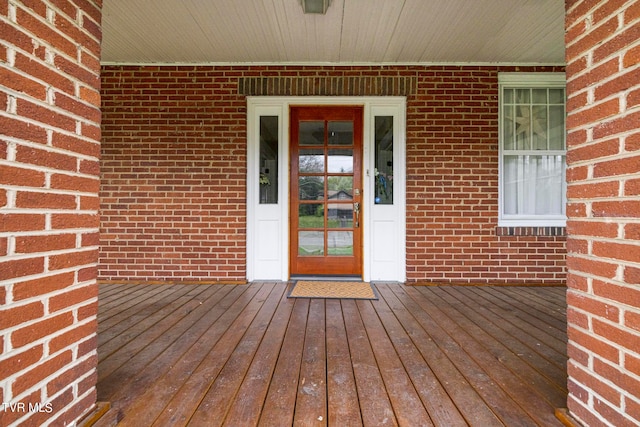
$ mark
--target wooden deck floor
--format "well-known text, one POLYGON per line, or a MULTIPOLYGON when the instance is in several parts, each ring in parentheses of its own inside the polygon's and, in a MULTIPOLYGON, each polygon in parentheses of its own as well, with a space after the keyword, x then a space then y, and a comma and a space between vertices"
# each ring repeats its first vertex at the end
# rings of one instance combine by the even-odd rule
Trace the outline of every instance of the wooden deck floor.
POLYGON ((285 426, 289 425, 374 426, 495 426, 562 425, 554 416, 554 408, 566 406, 566 351, 565 288, 520 287, 413 287, 396 284, 378 284, 379 301, 287 299, 285 283, 262 282, 249 285, 192 286, 188 285, 100 285, 98 400, 111 402, 112 408, 96 425, 134 426, 285 426))

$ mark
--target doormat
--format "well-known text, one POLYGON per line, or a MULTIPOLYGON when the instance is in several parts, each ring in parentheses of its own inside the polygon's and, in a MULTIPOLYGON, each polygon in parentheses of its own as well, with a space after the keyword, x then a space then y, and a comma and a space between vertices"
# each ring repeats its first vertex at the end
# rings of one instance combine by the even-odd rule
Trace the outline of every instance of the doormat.
POLYGON ((296 281, 290 290, 288 298, 307 298, 344 299, 366 299, 377 300, 378 297, 375 291, 369 283, 352 281, 296 281))

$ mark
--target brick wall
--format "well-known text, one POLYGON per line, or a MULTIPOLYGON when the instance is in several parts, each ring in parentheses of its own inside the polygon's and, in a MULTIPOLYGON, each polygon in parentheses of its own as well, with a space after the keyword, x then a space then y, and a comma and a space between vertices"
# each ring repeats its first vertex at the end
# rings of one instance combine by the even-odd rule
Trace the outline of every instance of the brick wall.
POLYGON ((585 425, 601 425, 616 426, 640 424, 640 252, 640 3, 631 1, 585 1, 567 1, 566 29, 568 94, 569 188, 567 260, 568 272, 569 392, 568 407, 573 417, 585 425))
POLYGON ((69 425, 93 407, 96 399, 96 324, 97 302, 98 216, 100 112, 99 76, 101 1, 0 1, 0 163, 0 351, 0 425, 69 425))
MULTIPOLYGON (((407 95, 407 274, 410 282, 533 283, 564 284, 565 240, 563 233, 549 232, 533 235, 528 231, 498 229, 498 71, 517 71, 511 68, 483 67, 348 66, 332 67, 299 66, 177 67, 108 66, 103 68, 103 126, 100 278, 106 280, 174 280, 178 281, 243 280, 246 276, 245 241, 246 95, 407 95)), ((530 68, 522 71, 561 71, 530 68)))

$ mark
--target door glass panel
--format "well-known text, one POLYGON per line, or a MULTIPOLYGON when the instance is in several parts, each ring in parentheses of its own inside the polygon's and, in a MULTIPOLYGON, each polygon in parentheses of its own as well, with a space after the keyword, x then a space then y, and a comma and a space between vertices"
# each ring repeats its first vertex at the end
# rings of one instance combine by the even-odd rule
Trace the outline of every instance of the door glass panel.
POLYGON ((353 122, 349 121, 328 121, 328 141, 329 145, 353 145, 353 122))
POLYGON ((331 176, 327 178, 328 184, 328 188, 329 192, 328 197, 330 199, 349 200, 353 198, 353 176, 331 176))
POLYGON ((393 134, 393 116, 375 116, 375 168, 374 172, 375 184, 375 198, 374 200, 376 204, 393 204, 393 151, 394 147, 393 134))
POLYGON ((259 179, 260 197, 259 204, 278 204, 278 116, 260 116, 260 170, 259 179))
POLYGON ((298 254, 301 256, 313 256, 324 255, 324 231, 298 231, 298 254))
POLYGON ((320 149, 301 149, 299 156, 299 173, 320 173, 324 172, 324 150, 320 149))
POLYGON ((328 149, 328 173, 353 173, 353 150, 349 149, 328 149))
POLYGON ((328 255, 334 255, 338 256, 353 255, 353 231, 329 231, 328 234, 327 249, 328 255))
POLYGON ((299 121, 299 145, 317 145, 324 146, 324 121, 299 121))
POLYGON ((317 204, 299 204, 299 228, 324 228, 324 204, 319 203, 317 204))
POLYGON ((353 203, 328 203, 327 219, 327 226, 330 228, 353 228, 353 203))
POLYGON ((324 195, 324 177, 318 176, 303 176, 298 178, 299 186, 299 200, 322 200, 324 195))

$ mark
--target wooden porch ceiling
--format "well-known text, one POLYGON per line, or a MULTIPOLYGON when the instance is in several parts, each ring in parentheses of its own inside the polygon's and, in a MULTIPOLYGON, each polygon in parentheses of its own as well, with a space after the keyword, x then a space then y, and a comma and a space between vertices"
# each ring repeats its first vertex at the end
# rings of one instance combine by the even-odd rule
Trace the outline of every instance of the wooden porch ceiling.
POLYGON ((326 15, 304 15, 299 0, 218 0, 212 1, 190 0, 108 0, 104 2, 102 25, 103 32, 102 57, 103 63, 272 63, 285 64, 318 63, 326 64, 381 63, 439 63, 564 64, 564 0, 332 0, 326 15))
POLYGON ((378 284, 379 301, 286 299, 286 284, 265 282, 242 286, 151 285, 147 286, 100 285, 98 399, 112 403, 112 408, 96 425, 145 426, 284 425, 380 426, 384 425, 493 426, 562 425, 554 416, 554 408, 566 406, 566 321, 565 288, 485 287, 409 287, 397 284, 378 284))

